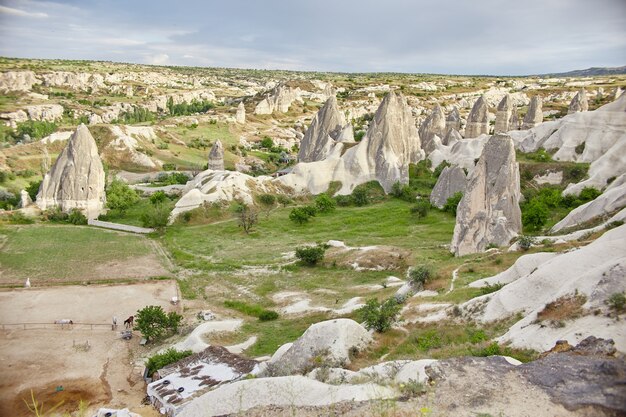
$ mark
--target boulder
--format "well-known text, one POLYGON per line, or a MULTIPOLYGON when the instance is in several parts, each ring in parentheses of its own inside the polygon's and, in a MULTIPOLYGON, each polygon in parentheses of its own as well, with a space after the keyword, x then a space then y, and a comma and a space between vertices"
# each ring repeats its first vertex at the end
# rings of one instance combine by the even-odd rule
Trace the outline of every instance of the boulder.
POLYGON ((501 246, 506 244, 521 231, 521 212, 519 207, 520 193, 519 167, 516 162, 514 145, 512 139, 508 135, 498 134, 491 137, 484 146, 482 154, 474 170, 470 175, 465 193, 457 209, 456 223, 450 250, 457 256, 484 251, 489 244, 501 246))
POLYGON ((474 138, 479 136, 482 134, 489 134, 489 111, 487 103, 483 95, 475 103, 470 112, 467 121, 465 129, 465 138, 474 138))
POLYGON ((281 357, 277 360, 272 360, 273 364, 270 371, 274 376, 300 373, 315 366, 316 362, 322 363, 329 366, 344 366, 350 363, 351 351, 364 349, 370 343, 372 339, 368 331, 355 321, 348 319, 336 319, 321 322, 311 325, 300 338, 299 338, 284 352, 279 350, 281 357))
POLYGON ((20 200, 19 207, 21 208, 25 208, 30 206, 33 202, 29 194, 26 190, 21 190, 20 195, 20 200))
POLYGON ((542 97, 537 95, 532 97, 532 98, 527 111, 523 119, 522 130, 525 130, 533 128, 543 122, 542 101, 542 97))
POLYGON ((446 203, 448 199, 458 192, 463 192, 467 184, 467 179, 464 170, 456 165, 452 167, 445 167, 441 173, 434 188, 433 189, 430 196, 430 201, 432 205, 441 209, 446 203))
POLYGON ((513 116, 516 115, 515 111, 515 107, 509 94, 506 94, 500 102, 497 107, 496 120, 495 122, 494 133, 505 133, 509 131, 514 129, 513 127, 514 123, 513 116))
POLYGON ((588 103, 586 93, 584 89, 581 89, 574 97, 571 101, 568 110, 568 114, 579 112, 583 112, 588 111, 588 103))
POLYGON ((36 203, 42 210, 57 206, 62 210, 67 212, 74 208, 80 209, 89 219, 97 218, 104 210, 106 201, 105 186, 105 174, 95 141, 85 124, 81 124, 74 133, 48 173, 44 177, 37 196, 36 203))
POLYGON ((326 102, 314 117, 311 124, 305 133, 300 145, 298 156, 299 162, 312 162, 325 159, 341 134, 345 123, 345 118, 338 108, 336 99, 333 95, 326 102))
POLYGON ((245 107, 243 102, 240 102, 237 108, 236 115, 236 122, 240 124, 245 124, 246 118, 246 114, 245 107))
POLYGON ((224 151, 223 146, 219 138, 214 144, 211 149, 208 156, 208 170, 220 171, 224 171, 224 151))
POLYGON ((421 125, 419 129, 419 135, 421 142, 422 149, 427 153, 430 153, 434 148, 433 139, 435 135, 443 138, 446 133, 446 117, 441 106, 437 104, 430 114, 421 125))

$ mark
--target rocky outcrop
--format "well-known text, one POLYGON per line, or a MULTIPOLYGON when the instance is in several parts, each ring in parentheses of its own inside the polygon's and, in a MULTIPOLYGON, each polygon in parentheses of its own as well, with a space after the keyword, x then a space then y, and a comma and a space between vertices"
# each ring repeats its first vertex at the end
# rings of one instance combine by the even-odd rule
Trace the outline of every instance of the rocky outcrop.
POLYGON ((504 97, 498 105, 497 108, 496 118, 494 130, 494 133, 505 133, 509 131, 514 129, 514 122, 515 124, 514 116, 517 117, 516 114, 515 107, 509 94, 504 96, 504 97))
POLYGON ((467 121, 464 138, 475 138, 482 134, 489 134, 489 111, 487 103, 483 95, 475 103, 470 112, 467 121))
POLYGON ((515 158, 515 150, 512 139, 506 135, 498 134, 491 137, 484 146, 482 154, 475 169, 470 175, 465 193, 457 209, 456 223, 450 250, 457 256, 484 251, 489 244, 500 246, 507 244, 521 231, 521 214, 519 206, 520 194, 519 168, 515 158))
POLYGON ((224 151, 223 146, 219 138, 214 144, 211 149, 208 156, 208 170, 219 171, 224 171, 224 151))
POLYGON ((319 356, 324 364, 331 366, 344 366, 350 364, 350 352, 363 350, 372 340, 367 330, 353 320, 347 319, 337 319, 317 323, 310 326, 303 335, 286 349, 277 351, 270 361, 268 371, 273 376, 287 375, 300 373, 313 365, 313 359, 319 356))
POLYGON ((284 113, 288 112, 290 107, 294 101, 302 101, 299 88, 294 89, 283 85, 279 85, 256 106, 254 113, 260 115, 271 114, 274 112, 279 112, 284 113))
POLYGON ((452 146, 457 142, 463 139, 460 133, 455 129, 450 129, 446 134, 442 140, 442 144, 446 146, 452 146))
POLYGON ((42 83, 36 78, 35 72, 30 71, 9 71, 0 74, 0 92, 6 93, 15 91, 16 92, 26 92, 31 90, 33 85, 42 83))
POLYGON ((96 73, 77 73, 61 71, 47 73, 42 75, 43 83, 45 86, 52 87, 66 87, 75 90, 90 91, 94 93, 101 89, 106 87, 103 75, 96 73))
POLYGON ((457 107, 454 107, 451 112, 450 112, 446 118, 446 126, 445 131, 446 129, 445 135, 446 135, 452 130, 460 131, 461 119, 460 114, 457 107))
POLYGON ((328 156, 332 148, 341 135, 345 122, 345 117, 340 111, 337 105, 337 101, 335 97, 331 97, 325 103, 313 119, 311 124, 305 133, 303 138, 300 143, 300 148, 297 159, 301 162, 312 162, 324 159, 328 156))
POLYGON ((439 136, 439 138, 444 138, 446 131, 446 118, 442 108, 437 104, 430 114, 421 125, 419 129, 419 134, 422 148, 426 153, 430 153, 435 147, 433 143, 434 136, 439 136))
POLYGON ((571 101, 568 110, 568 114, 579 112, 583 112, 588 111, 588 105, 587 96, 585 90, 581 89, 571 101))
POLYGON ((55 104, 51 104, 49 105, 39 105, 27 106, 26 109, 29 119, 33 120, 42 121, 48 121, 52 122, 61 119, 63 116, 63 106, 55 104))
POLYGON ((448 199, 458 192, 464 192, 467 183, 467 179, 464 170, 456 165, 452 167, 445 167, 441 173, 434 188, 433 189, 430 196, 430 201, 432 205, 441 209, 446 203, 448 199))
POLYGON ((245 107, 243 102, 240 102, 237 108, 236 115, 236 122, 240 124, 245 124, 246 118, 246 112, 245 107))
POLYGON ((29 207, 33 203, 31 198, 29 194, 26 190, 21 190, 20 194, 20 198, 19 207, 21 208, 25 208, 29 207))
POLYGON ((50 171, 44 177, 37 196, 36 204, 43 210, 56 206, 67 212, 75 208, 80 209, 89 219, 96 218, 103 212, 106 200, 105 190, 105 174, 95 141, 87 127, 81 124, 69 140, 67 145, 60 154, 50 171))
POLYGON ((532 97, 527 112, 524 116, 522 126, 522 130, 525 130, 533 128, 543 122, 542 101, 542 97, 537 95, 532 97))

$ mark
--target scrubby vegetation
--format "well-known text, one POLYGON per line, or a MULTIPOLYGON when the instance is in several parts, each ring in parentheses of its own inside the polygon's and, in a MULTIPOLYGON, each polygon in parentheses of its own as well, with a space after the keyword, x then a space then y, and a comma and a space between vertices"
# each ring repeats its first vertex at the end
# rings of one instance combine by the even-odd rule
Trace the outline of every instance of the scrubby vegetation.
POLYGON ((179 351, 173 348, 168 348, 165 352, 153 355, 154 356, 149 357, 146 363, 147 373, 149 375, 153 375, 157 371, 171 364, 179 361, 190 356, 194 353, 190 350, 179 351))

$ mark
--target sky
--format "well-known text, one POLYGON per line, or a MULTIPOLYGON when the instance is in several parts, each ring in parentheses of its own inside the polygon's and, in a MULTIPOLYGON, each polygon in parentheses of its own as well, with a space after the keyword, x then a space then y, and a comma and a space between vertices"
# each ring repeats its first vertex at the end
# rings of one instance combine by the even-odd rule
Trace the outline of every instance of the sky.
POLYGON ((522 75, 560 72, 591 67, 626 65, 626 0, 243 0, 183 0, 169 1, 147 0, 70 0, 66 1, 0 0, 0 56, 30 58, 98 60, 160 65, 354 72, 392 72, 458 74, 522 75))

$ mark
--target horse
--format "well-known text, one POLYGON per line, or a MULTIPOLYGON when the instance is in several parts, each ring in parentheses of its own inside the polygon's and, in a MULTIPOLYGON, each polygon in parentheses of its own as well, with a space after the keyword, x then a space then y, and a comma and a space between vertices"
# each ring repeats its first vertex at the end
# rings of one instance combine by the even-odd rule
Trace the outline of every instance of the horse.
POLYGON ((69 319, 58 319, 60 320, 55 320, 54 324, 60 324, 62 329, 63 327, 64 329, 64 325, 68 324, 71 328, 71 325, 73 325, 73 321, 69 319))
POLYGON ((132 328, 134 323, 134 316, 129 316, 124 322, 125 328, 132 328))

